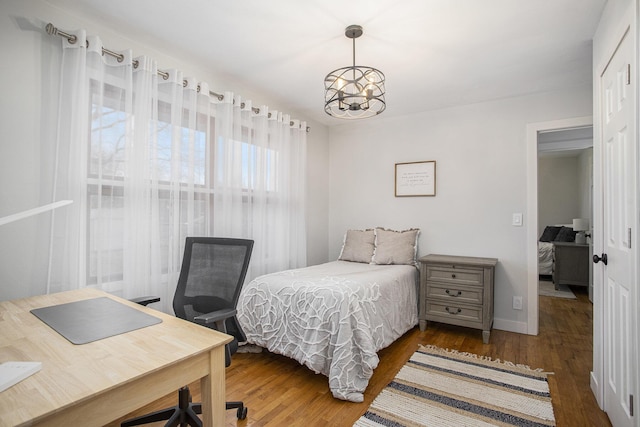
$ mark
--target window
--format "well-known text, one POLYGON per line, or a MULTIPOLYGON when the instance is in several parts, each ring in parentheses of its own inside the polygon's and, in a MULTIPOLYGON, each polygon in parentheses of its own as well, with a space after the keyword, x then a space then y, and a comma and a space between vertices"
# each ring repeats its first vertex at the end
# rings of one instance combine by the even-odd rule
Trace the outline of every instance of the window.
POLYGON ((271 192, 278 191, 276 178, 278 165, 278 153, 274 150, 269 148, 256 146, 246 142, 231 140, 226 146, 220 137, 217 147, 216 160, 217 179, 218 185, 225 185, 221 183, 234 181, 225 178, 225 173, 234 173, 225 167, 225 162, 229 157, 225 152, 232 151, 239 155, 240 171, 240 181, 243 189, 250 190, 259 190, 271 192))
MULTIPOLYGON (((91 123, 87 193, 88 197, 88 220, 87 283, 91 285, 100 284, 111 284, 110 290, 118 289, 116 282, 122 281, 124 274, 124 242, 126 238, 125 209, 147 210, 159 235, 158 239, 159 261, 164 275, 169 269, 170 235, 204 234, 210 225, 211 191, 208 173, 208 134, 204 131, 186 127, 192 113, 183 110, 180 126, 171 125, 172 106, 166 102, 158 102, 158 120, 144 120, 149 126, 147 144, 143 161, 148 162, 147 167, 134 162, 127 165, 139 139, 135 127, 141 125, 141 120, 126 113, 124 91, 114 86, 94 84, 92 88, 91 123), (186 218, 179 221, 180 229, 176 231, 173 227, 175 217, 186 218), (157 203, 158 209, 152 209, 143 203, 157 203), (133 195, 142 192, 142 197, 124 197, 129 194, 133 195)), ((214 121, 200 114, 199 122, 214 121)))
POLYGON ((211 235, 251 238, 260 243, 253 249, 250 276, 306 264, 305 203, 306 125, 292 126, 288 115, 278 111, 268 117, 265 109, 259 114, 244 106, 240 97, 226 92, 223 100, 199 92, 197 83, 191 79, 182 80, 181 71, 169 69, 167 80, 159 76, 153 58, 139 57, 133 62, 130 51, 124 52, 122 62, 100 52, 99 39, 93 38, 89 50, 84 43, 64 45, 63 50, 58 104, 63 108, 46 122, 55 123, 56 162, 53 186, 56 197, 75 201, 70 207, 56 211, 52 224, 47 290, 62 290, 90 285, 127 297, 151 293, 162 296, 163 310, 170 311, 170 300, 180 270, 184 240, 187 235, 211 235))

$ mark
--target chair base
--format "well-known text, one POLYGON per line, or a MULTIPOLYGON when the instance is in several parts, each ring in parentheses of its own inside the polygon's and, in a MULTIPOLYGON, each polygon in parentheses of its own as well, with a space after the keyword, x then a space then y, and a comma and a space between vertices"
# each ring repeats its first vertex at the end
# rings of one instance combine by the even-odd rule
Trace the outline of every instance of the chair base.
POLYGON ((238 409, 236 415, 239 420, 243 420, 247 418, 248 408, 240 401, 234 401, 230 402, 226 402, 226 410, 234 409, 238 409))
MULTIPOLYGON (((245 420, 248 412, 248 408, 244 406, 243 402, 239 401, 231 401, 226 403, 226 410, 237 409, 236 415, 239 420, 245 420)), ((197 414, 202 414, 201 408, 201 404, 193 404, 192 407, 197 414)))
MULTIPOLYGON (((189 389, 186 385, 179 390, 178 405, 176 406, 133 418, 125 421, 121 423, 121 427, 131 427, 161 421, 168 420, 164 427, 184 427, 188 426, 197 427, 202 427, 202 422, 197 415, 202 413, 202 407, 201 403, 191 403, 191 397, 189 389)), ((242 420, 246 418, 248 410, 242 402, 237 401, 235 402, 226 402, 226 409, 237 409, 237 418, 242 420)))

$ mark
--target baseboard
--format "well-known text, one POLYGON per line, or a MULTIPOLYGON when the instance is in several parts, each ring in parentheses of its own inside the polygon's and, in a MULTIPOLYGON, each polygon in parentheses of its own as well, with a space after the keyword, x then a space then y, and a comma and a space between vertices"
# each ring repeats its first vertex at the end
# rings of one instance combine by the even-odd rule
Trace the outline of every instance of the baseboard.
POLYGON ((493 328, 510 332, 520 333, 523 334, 527 334, 528 326, 526 322, 519 322, 510 320, 494 318, 493 328))
POLYGON ((600 386, 598 380, 595 375, 593 371, 591 371, 590 374, 590 385, 592 392, 594 395, 596 399, 596 401, 600 409, 604 410, 602 399, 602 391, 600 390, 600 386))

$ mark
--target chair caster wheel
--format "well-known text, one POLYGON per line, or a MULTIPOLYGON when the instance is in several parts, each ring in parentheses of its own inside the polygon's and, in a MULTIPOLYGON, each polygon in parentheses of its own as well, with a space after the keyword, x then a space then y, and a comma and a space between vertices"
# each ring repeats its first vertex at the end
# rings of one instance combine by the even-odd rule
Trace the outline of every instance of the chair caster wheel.
POLYGON ((237 413, 237 417, 239 420, 243 420, 246 419, 248 410, 248 408, 244 406, 240 408, 238 408, 237 413))

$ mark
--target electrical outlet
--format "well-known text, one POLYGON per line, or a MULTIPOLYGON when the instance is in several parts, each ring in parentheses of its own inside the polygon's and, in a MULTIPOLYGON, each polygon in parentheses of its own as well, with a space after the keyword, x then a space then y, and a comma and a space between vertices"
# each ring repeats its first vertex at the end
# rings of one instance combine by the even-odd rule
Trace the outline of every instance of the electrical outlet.
POLYGON ((513 299, 513 309, 518 310, 522 310, 523 306, 522 296, 514 296, 513 299))

